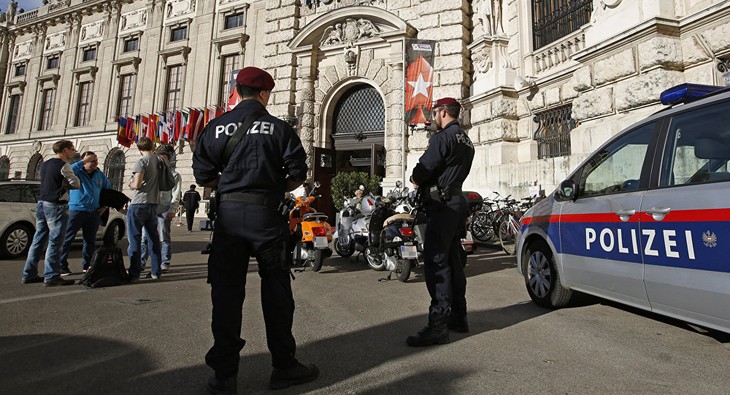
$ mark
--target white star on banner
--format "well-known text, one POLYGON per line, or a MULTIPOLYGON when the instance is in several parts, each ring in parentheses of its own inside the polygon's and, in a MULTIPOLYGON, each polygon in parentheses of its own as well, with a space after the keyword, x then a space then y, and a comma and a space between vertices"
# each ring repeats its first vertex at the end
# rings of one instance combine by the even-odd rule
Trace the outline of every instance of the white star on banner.
POLYGON ((428 97, 428 89, 432 84, 432 82, 428 82, 424 80, 422 74, 420 72, 416 81, 408 81, 406 82, 414 88, 412 96, 413 98, 419 94, 421 94, 428 97))

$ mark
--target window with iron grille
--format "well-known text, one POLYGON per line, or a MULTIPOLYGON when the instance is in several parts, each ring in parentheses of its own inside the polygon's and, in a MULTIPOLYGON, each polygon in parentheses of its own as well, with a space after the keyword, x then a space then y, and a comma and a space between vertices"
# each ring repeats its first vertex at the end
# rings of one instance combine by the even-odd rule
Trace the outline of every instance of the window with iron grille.
POLYGON ((361 85, 348 90, 339 101, 334 112, 334 119, 335 129, 332 134, 340 134, 379 131, 384 131, 385 127, 385 112, 383 100, 376 89, 368 85, 361 85))
POLYGON ((47 58, 47 69, 58 69, 60 64, 60 58, 57 54, 56 56, 52 56, 47 58))
POLYGON ((541 48, 570 34, 589 22, 591 16, 593 0, 532 0, 533 30, 533 50, 541 48))
POLYGON ((108 154, 104 165, 105 173, 110 181, 112 189, 119 191, 123 189, 125 165, 125 153, 115 147, 108 154))
POLYGON ((82 61, 88 61, 95 60, 96 58, 96 47, 93 47, 83 50, 83 56, 82 61))
POLYGON ((244 17, 243 13, 236 13, 238 14, 229 15, 225 17, 225 25, 224 29, 230 29, 243 26, 244 19, 242 18, 244 17))
POLYGON ((168 66, 168 73, 166 95, 166 105, 164 111, 173 111, 178 110, 180 106, 182 85, 182 65, 168 66))
POLYGON ((40 115, 38 127, 38 130, 45 130, 49 129, 51 125, 53 107, 55 96, 56 90, 57 89, 53 88, 43 90, 42 94, 42 98, 40 115))
POLYGON ((15 76, 24 76, 26 73, 26 63, 22 62, 24 63, 19 63, 15 65, 15 76))
POLYGON ((577 122, 571 118, 572 110, 572 105, 569 104, 535 114, 534 121, 539 125, 534 137, 538 144, 538 159, 566 156, 571 154, 570 139, 570 132, 578 126, 577 122))
POLYGON ((93 83, 91 82, 84 82, 79 85, 79 97, 77 109, 76 126, 83 126, 88 125, 90 118, 91 111, 90 110, 92 97, 93 83))
POLYGON ((135 37, 136 38, 131 38, 124 41, 123 52, 128 52, 137 50, 139 46, 139 39, 135 37))
POLYGON ((20 95, 17 94, 10 96, 8 115, 8 122, 6 128, 6 134, 12 134, 16 132, 20 105, 20 95))
POLYGON ((187 26, 182 26, 184 27, 175 28, 171 29, 170 36, 170 42, 173 42, 183 40, 187 38, 187 26))
POLYGON ((120 117, 126 117, 131 114, 132 106, 133 90, 134 92, 135 74, 127 74, 120 77, 120 85, 118 106, 117 115, 120 117))
POLYGON ((9 179, 10 166, 10 162, 8 157, 7 156, 3 156, 1 157, 0 158, 0 180, 5 180, 9 179))
POLYGON ((228 56, 224 56, 221 63, 222 67, 220 93, 220 105, 225 107, 228 101, 228 97, 230 93, 230 89, 234 89, 235 85, 231 86, 235 78, 232 74, 239 69, 239 55, 230 55, 228 56))

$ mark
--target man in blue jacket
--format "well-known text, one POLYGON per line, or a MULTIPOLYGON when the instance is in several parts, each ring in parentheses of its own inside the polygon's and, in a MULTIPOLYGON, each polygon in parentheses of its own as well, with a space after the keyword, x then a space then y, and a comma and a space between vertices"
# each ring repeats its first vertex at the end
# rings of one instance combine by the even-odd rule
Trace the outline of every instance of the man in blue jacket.
POLYGON ((69 210, 69 219, 66 236, 61 255, 61 275, 71 274, 68 264, 68 258, 70 246, 78 230, 82 228, 83 236, 82 267, 85 272, 90 266, 95 247, 96 234, 100 225, 100 216, 108 208, 100 206, 100 195, 103 188, 111 189, 111 183, 107 177, 98 167, 98 156, 93 152, 87 151, 82 154, 83 159, 71 165, 75 175, 79 178, 81 185, 79 189, 70 191, 69 210))

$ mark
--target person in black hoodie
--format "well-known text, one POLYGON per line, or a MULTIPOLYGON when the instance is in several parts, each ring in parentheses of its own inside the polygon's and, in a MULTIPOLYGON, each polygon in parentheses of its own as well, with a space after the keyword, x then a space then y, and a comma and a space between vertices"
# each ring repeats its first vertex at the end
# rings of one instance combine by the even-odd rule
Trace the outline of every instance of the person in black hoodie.
POLYGON ((74 173, 68 162, 75 154, 74 144, 68 140, 60 140, 53 144, 54 157, 43 163, 40 173, 41 178, 40 199, 37 204, 36 211, 36 231, 31 245, 23 272, 22 282, 23 284, 44 282, 44 286, 70 285, 75 281, 61 278, 61 251, 68 223, 68 210, 69 190, 80 188, 80 180, 74 173), (37 266, 46 245, 44 278, 38 275, 37 266))

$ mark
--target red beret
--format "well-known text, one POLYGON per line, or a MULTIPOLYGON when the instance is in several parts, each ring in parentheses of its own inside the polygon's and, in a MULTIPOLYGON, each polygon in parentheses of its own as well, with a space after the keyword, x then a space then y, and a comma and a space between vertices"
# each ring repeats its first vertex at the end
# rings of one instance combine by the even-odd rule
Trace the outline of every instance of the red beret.
POLYGON ((266 71, 256 67, 249 66, 240 70, 236 78, 236 83, 252 89, 271 91, 274 87, 275 83, 271 75, 266 71))
POLYGON ((434 108, 439 107, 446 105, 455 105, 460 106, 459 102, 455 99, 450 97, 445 97, 447 98, 442 98, 436 101, 434 108))

